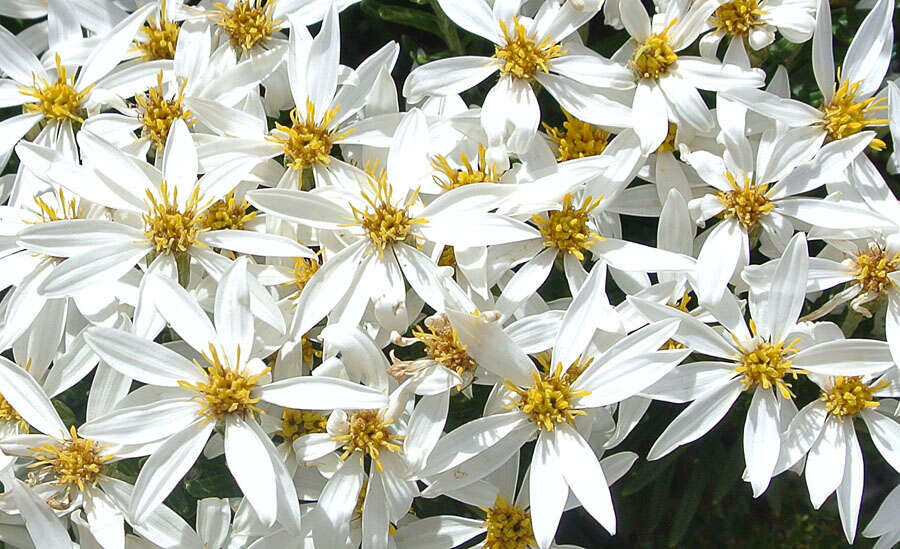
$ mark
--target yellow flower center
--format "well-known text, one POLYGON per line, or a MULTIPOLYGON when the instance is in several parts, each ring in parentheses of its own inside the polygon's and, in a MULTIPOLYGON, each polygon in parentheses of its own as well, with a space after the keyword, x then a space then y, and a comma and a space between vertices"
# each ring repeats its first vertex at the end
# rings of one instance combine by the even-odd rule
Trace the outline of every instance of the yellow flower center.
POLYGON ((760 17, 767 13, 759 7, 758 0, 735 0, 731 2, 723 4, 717 8, 712 17, 711 21, 716 27, 718 31, 734 36, 743 36, 749 33, 752 28, 761 24, 760 17))
POLYGON ((677 132, 677 124, 669 123, 666 137, 662 144, 660 144, 656 151, 657 153, 672 152, 676 150, 676 143, 675 143, 677 132))
POLYGON ((426 326, 430 333, 426 333, 420 326, 413 330, 413 336, 424 344, 426 355, 431 359, 449 369, 453 370, 461 376, 474 372, 477 364, 466 351, 467 347, 459 341, 457 332, 445 317, 426 320, 426 326))
POLYGON ((135 46, 142 54, 144 60, 174 59, 176 45, 180 30, 180 27, 166 16, 166 2, 162 1, 160 9, 160 15, 158 19, 154 16, 150 16, 140 31, 144 36, 146 41, 136 41, 135 46))
POLYGON ((479 143, 477 163, 474 167, 465 153, 460 153, 460 162, 464 168, 458 169, 451 166, 443 155, 438 155, 432 159, 432 167, 442 175, 433 176, 435 183, 445 190, 449 190, 473 183, 494 182, 499 181, 499 176, 494 169, 494 165, 488 165, 486 158, 486 148, 479 143))
POLYGON ((575 416, 585 415, 584 411, 571 408, 573 399, 591 394, 587 391, 573 391, 571 385, 583 369, 579 365, 578 371, 571 374, 568 370, 564 372, 561 364, 558 364, 552 373, 544 373, 532 372, 534 383, 529 389, 522 389, 507 381, 504 385, 519 397, 511 404, 507 405, 508 409, 517 408, 529 416, 531 421, 541 430, 553 430, 557 423, 566 422, 574 425, 575 416))
POLYGON ((70 429, 72 440, 64 441, 59 447, 48 443, 37 447, 28 448, 34 453, 35 460, 28 468, 40 468, 38 475, 49 473, 53 475, 55 485, 66 486, 66 493, 71 501, 71 491, 76 488, 81 491, 89 492, 91 487, 95 486, 106 462, 110 460, 115 456, 100 454, 101 445, 92 440, 79 438, 74 425, 70 429))
MULTIPOLYGON (((256 405, 260 401, 260 397, 255 397, 251 394, 261 378, 272 369, 267 368, 255 375, 248 375, 242 371, 222 363, 214 346, 209 344, 209 354, 202 355, 209 366, 206 369, 207 381, 192 383, 185 381, 177 382, 182 388, 196 392, 196 397, 202 405, 200 415, 210 420, 217 421, 223 419, 227 416, 233 414, 253 416, 266 413, 256 405)), ((237 363, 240 364, 240 347, 237 351, 237 363)))
POLYGON ((225 4, 218 2, 213 5, 217 10, 214 16, 215 22, 229 37, 232 46, 236 48, 241 47, 245 52, 258 45, 262 45, 275 31, 281 20, 273 21, 272 12, 275 1, 259 0, 238 0, 232 8, 228 8, 225 4))
POLYGON ((0 397, 0 422, 16 424, 22 432, 27 432, 28 427, 27 423, 10 404, 1 394, 0 397))
POLYGON ((767 195, 769 185, 753 185, 746 175, 742 186, 737 183, 732 173, 726 171, 725 175, 732 187, 732 191, 718 191, 717 196, 718 200, 723 204, 724 210, 721 215, 725 217, 734 217, 748 230, 754 228, 761 217, 769 213, 774 207, 767 195))
POLYGON ((405 437, 394 434, 388 427, 393 420, 384 420, 380 412, 376 410, 361 410, 352 414, 349 419, 349 429, 347 434, 334 437, 333 440, 344 443, 344 451, 339 459, 344 460, 354 452, 359 452, 362 458, 369 456, 379 472, 384 470, 378 455, 383 451, 398 453, 402 452, 402 446, 397 443, 405 437))
POLYGON ((638 78, 651 78, 656 79, 665 74, 670 66, 677 61, 678 57, 669 44, 668 32, 678 20, 674 18, 662 32, 653 34, 635 48, 630 63, 633 71, 638 78))
POLYGON ((566 119, 561 129, 544 124, 546 132, 555 145, 557 162, 562 162, 573 159, 588 157, 601 154, 607 148, 610 133, 598 127, 579 120, 564 111, 566 119))
POLYGON ((281 434, 288 442, 292 442, 302 435, 313 433, 326 433, 327 417, 317 412, 305 410, 287 409, 283 410, 281 429, 281 434))
POLYGON ((57 53, 56 58, 57 81, 51 83, 33 74, 33 86, 19 88, 21 94, 38 100, 35 102, 25 103, 23 107, 26 113, 42 113, 47 119, 58 121, 71 120, 79 123, 84 121, 82 103, 93 87, 92 85, 80 92, 76 91, 69 81, 66 68, 61 63, 61 59, 57 53))
MULTIPOLYGON (((743 375, 742 382, 745 390, 758 385, 766 389, 774 386, 784 398, 788 399, 795 396, 790 389, 791 385, 784 380, 785 375, 791 374, 795 380, 798 374, 806 373, 805 371, 792 368, 790 357, 799 350, 794 346, 799 342, 799 338, 789 343, 783 342, 772 343, 763 341, 757 342, 753 348, 746 348, 735 339, 741 354, 736 357, 740 363, 734 371, 743 375)), ((756 337, 755 323, 751 322, 751 327, 754 337, 756 337)))
POLYGON ((487 536, 484 543, 484 549, 526 549, 537 544, 533 533, 530 513, 523 507, 508 503, 505 499, 498 495, 493 507, 484 510, 486 514, 484 526, 487 530, 487 536))
POLYGON ((513 21, 513 28, 511 32, 505 21, 499 21, 506 45, 502 47, 496 45, 494 56, 499 65, 501 75, 511 75, 516 78, 532 81, 538 71, 549 73, 549 61, 562 55, 566 52, 561 45, 555 42, 549 37, 544 38, 541 42, 537 42, 536 38, 528 33, 516 16, 513 21))
POLYGON ((888 275, 900 268, 900 254, 889 255, 886 251, 876 244, 870 243, 869 250, 860 253, 855 257, 853 269, 856 283, 864 293, 877 294, 882 294, 896 285, 888 275))
POLYGON ((43 195, 35 195, 33 199, 38 209, 33 212, 38 220, 26 223, 30 224, 39 224, 57 221, 78 219, 76 200, 73 198, 67 201, 63 190, 59 189, 54 195, 56 199, 56 204, 48 204, 43 195))
POLYGON ((206 228, 210 230, 242 230, 245 224, 257 216, 257 212, 246 213, 251 205, 245 200, 239 202, 235 200, 234 191, 231 191, 221 200, 214 203, 202 214, 200 223, 206 228))
POLYGON ((162 85, 163 74, 161 70, 157 77, 158 87, 148 89, 147 94, 139 94, 135 96, 140 112, 140 120, 142 128, 142 137, 149 139, 159 152, 163 149, 171 127, 176 119, 184 119, 188 125, 193 125, 195 121, 189 120, 192 114, 190 110, 185 108, 183 101, 183 93, 188 80, 183 81, 176 97, 170 101, 165 98, 162 85))
POLYGON ((369 170, 370 182, 374 195, 364 193, 360 194, 366 203, 365 210, 360 210, 351 204, 351 208, 356 222, 364 231, 382 256, 386 247, 393 243, 405 240, 415 224, 423 224, 427 222, 424 218, 411 218, 408 211, 418 195, 418 191, 412 193, 405 203, 396 206, 392 201, 392 187, 388 184, 386 171, 382 171, 376 176, 369 170))
POLYGON ((854 416, 867 408, 876 408, 880 403, 874 400, 874 393, 889 386, 891 382, 884 380, 873 386, 861 381, 860 377, 841 377, 834 378, 834 383, 831 389, 822 391, 820 397, 825 403, 827 412, 838 417, 842 421, 845 416, 854 416))
POLYGON ((580 260, 584 259, 583 251, 588 249, 595 243, 604 240, 600 235, 590 229, 587 224, 589 213, 598 206, 603 197, 595 199, 588 197, 581 206, 575 207, 572 203, 573 198, 572 194, 565 194, 563 208, 559 210, 551 211, 546 219, 540 216, 531 217, 538 227, 544 239, 544 247, 554 247, 564 252, 571 253, 580 260))
POLYGON ((163 181, 160 188, 161 201, 148 189, 147 194, 149 205, 148 213, 142 214, 146 229, 145 236, 155 244, 157 253, 166 253, 185 252, 193 245, 199 244, 198 238, 199 234, 208 230, 201 222, 203 217, 199 212, 201 198, 199 194, 199 187, 195 187, 183 210, 178 208, 177 188, 173 190, 170 198, 167 183, 163 181))
POLYGON ((293 276, 293 280, 284 283, 284 285, 295 285, 298 291, 291 297, 292 300, 298 298, 303 289, 311 278, 320 268, 320 264, 315 260, 307 258, 294 258, 293 276))
POLYGON ((308 98, 305 118, 301 120, 296 108, 290 112, 292 126, 288 127, 276 122, 276 130, 284 135, 274 134, 266 138, 282 145, 286 159, 286 164, 294 170, 301 171, 316 164, 329 164, 331 160, 330 154, 335 142, 352 133, 352 129, 341 133, 327 129, 329 125, 338 111, 337 107, 326 112, 320 122, 316 123, 315 106, 308 98))
MULTIPOLYGON (((850 83, 847 79, 841 79, 840 68, 836 76, 841 85, 835 89, 832 99, 828 104, 820 107, 824 114, 824 127, 827 133, 826 141, 835 141, 855 134, 871 126, 888 124, 888 120, 884 118, 871 118, 876 112, 888 110, 886 96, 857 100, 856 96, 861 82, 850 83)), ((869 147, 877 151, 885 150, 886 145, 883 140, 876 138, 870 142, 869 147)))
MULTIPOLYGON (((692 299, 688 291, 686 289, 680 301, 673 303, 667 303, 667 306, 689 314, 688 306, 692 299)), ((673 339, 669 339, 661 348, 660 350, 674 350, 683 349, 687 347, 673 339)))

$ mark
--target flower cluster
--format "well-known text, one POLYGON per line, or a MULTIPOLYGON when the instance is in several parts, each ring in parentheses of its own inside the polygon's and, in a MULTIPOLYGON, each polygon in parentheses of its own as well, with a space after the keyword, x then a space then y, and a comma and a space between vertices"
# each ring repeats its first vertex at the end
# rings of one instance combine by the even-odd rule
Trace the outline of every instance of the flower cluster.
MULTIPOLYGON (((744 425, 732 438, 748 498, 761 496, 782 472, 802 473, 815 509, 834 492, 844 536, 854 542, 863 499, 865 459, 885 465, 876 494, 900 471, 900 205, 887 181, 900 165, 889 144, 900 140, 900 87, 888 75, 893 45, 893 0, 862 1, 862 21, 846 51, 834 47, 832 8, 826 0, 696 0, 655 2, 656 14, 635 0, 432 0, 425 28, 445 38, 450 50, 430 58, 389 41, 353 67, 340 64, 356 0, 51 0, 47 2, 0 2, 0 15, 17 18, 21 33, 0 26, 0 165, 0 446, 0 539, 13 547, 83 547, 401 549, 458 547, 474 541, 489 549, 554 548, 563 511, 578 507, 614 536, 617 512, 610 487, 640 459, 657 460, 702 438, 729 414, 744 425), (172 510, 188 486, 204 486, 192 516, 172 510), (779 47, 812 76, 792 87, 779 47), (666 406, 679 412, 659 430, 649 419, 666 406), (443 513, 417 512, 426 500, 442 501, 443 513), (628 446, 635 430, 649 435, 652 444, 628 446), (588 27, 614 39, 595 48, 588 27)), ((889 494, 864 533, 886 548, 900 541, 900 487, 889 494)))

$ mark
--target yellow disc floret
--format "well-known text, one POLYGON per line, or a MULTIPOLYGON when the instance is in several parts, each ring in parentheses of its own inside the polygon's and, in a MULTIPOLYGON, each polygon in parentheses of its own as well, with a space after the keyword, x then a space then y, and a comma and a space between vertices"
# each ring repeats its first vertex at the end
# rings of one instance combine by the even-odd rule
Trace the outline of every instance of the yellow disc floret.
POLYGON ((161 2, 159 19, 155 16, 150 16, 140 31, 145 40, 135 42, 136 49, 142 53, 142 58, 147 61, 153 60, 174 59, 176 46, 180 30, 179 26, 167 18, 166 1, 161 2))
POLYGON ((484 510, 486 514, 484 524, 487 534, 484 544, 484 549, 525 549, 537 545, 533 532, 530 513, 524 508, 507 502, 504 498, 498 495, 493 506, 484 510))
POLYGON ((177 189, 173 189, 170 197, 167 183, 163 181, 159 190, 160 199, 148 189, 147 194, 149 205, 149 211, 143 215, 146 229, 145 236, 154 243, 157 253, 165 253, 186 252, 191 246, 200 244, 198 238, 201 233, 209 230, 201 224, 199 187, 195 187, 183 209, 178 207, 177 189))
POLYGON ((61 59, 57 53, 56 60, 57 81, 51 83, 33 74, 33 85, 29 87, 19 87, 20 93, 38 101, 25 103, 23 107, 26 113, 42 113, 48 120, 63 121, 68 120, 78 122, 83 122, 84 111, 82 104, 92 88, 93 84, 79 93, 68 80, 66 67, 61 64, 61 59))
POLYGON ((263 45, 275 31, 282 20, 273 20, 272 13, 275 2, 264 0, 238 0, 231 8, 220 2, 213 4, 217 11, 213 14, 215 22, 227 34, 233 47, 240 48, 245 52, 259 45, 263 45))
POLYGON ((431 359, 445 367, 454 371, 460 375, 471 374, 475 369, 477 365, 467 352, 467 346, 460 342, 456 331, 444 315, 436 315, 426 320, 426 326, 430 333, 426 333, 420 326, 413 330, 413 336, 424 344, 426 355, 431 359))
POLYGON ((416 200, 418 192, 413 192, 405 202, 396 204, 392 201, 392 188, 387 182, 387 175, 385 171, 381 171, 377 176, 370 172, 370 187, 373 193, 362 192, 361 195, 366 204, 365 209, 361 210, 351 204, 351 209, 357 224, 361 227, 382 256, 386 247, 395 242, 399 242, 406 239, 414 225, 427 223, 425 219, 411 217, 408 210, 416 200))
POLYGON ((235 198, 235 194, 232 190, 221 200, 215 202, 201 215, 201 224, 206 228, 210 230, 243 230, 245 224, 257 216, 257 212, 247 212, 251 205, 245 200, 238 202, 235 198))
POLYGON ((647 78, 658 79, 668 71, 669 67, 677 61, 677 56, 669 43, 668 32, 678 20, 674 18, 663 31, 649 36, 643 43, 639 43, 633 52, 630 64, 637 78, 647 78))
POLYGON ((805 371, 792 368, 792 363, 790 357, 799 350, 794 346, 799 342, 799 338, 788 344, 784 341, 773 343, 759 340, 756 336, 756 327, 752 320, 750 324, 754 337, 753 343, 746 346, 735 339, 741 354, 736 357, 740 362, 735 371, 743 376, 741 380, 746 390, 758 385, 765 389, 775 387, 782 396, 787 399, 795 396, 790 389, 791 385, 784 380, 786 375, 792 375, 795 380, 798 374, 806 373, 805 371))
POLYGON ((317 122, 315 112, 317 107, 308 99, 305 116, 301 119, 297 109, 293 109, 290 114, 292 125, 289 127, 276 123, 276 129, 279 133, 270 135, 267 139, 282 145, 285 156, 287 166, 298 171, 308 168, 316 164, 329 164, 331 160, 330 154, 335 142, 349 135, 353 130, 349 130, 341 133, 328 129, 329 125, 338 112, 338 108, 334 108, 325 112, 321 120, 317 122))
POLYGON ((495 46, 494 57, 499 65, 501 75, 510 75, 516 78, 532 81, 538 71, 549 73, 549 62, 565 53, 563 47, 548 37, 538 42, 536 37, 529 33, 516 16, 513 21, 513 29, 511 30, 504 20, 499 22, 504 38, 505 46, 495 46))
POLYGON ((76 198, 66 199, 63 189, 59 189, 54 195, 56 204, 49 204, 45 198, 45 194, 33 196, 33 199, 37 207, 35 214, 37 220, 32 222, 25 222, 31 224, 38 224, 64 220, 72 220, 78 218, 76 198))
POLYGON ((724 207, 723 216, 736 218, 748 231, 755 227, 762 216, 766 215, 775 207, 768 197, 768 185, 753 185, 749 178, 744 176, 742 186, 737 183, 734 175, 730 172, 726 172, 725 176, 732 187, 732 191, 718 191, 717 197, 724 207))
POLYGON ((78 437, 75 427, 70 427, 71 440, 62 441, 58 446, 50 443, 28 449, 34 453, 35 460, 28 468, 39 468, 38 475, 51 474, 55 485, 66 487, 66 494, 71 501, 73 490, 89 492, 92 487, 96 485, 105 463, 115 456, 101 454, 102 446, 94 441, 78 437))
POLYGON ((486 148, 479 142, 477 163, 474 167, 465 153, 460 154, 461 169, 453 168, 443 155, 438 155, 432 159, 432 167, 441 174, 435 175, 433 179, 437 185, 446 190, 450 190, 455 188, 474 183, 491 182, 499 182, 499 175, 495 170, 493 165, 489 165, 486 159, 486 148))
POLYGON ((762 24, 760 17, 766 14, 765 10, 760 9, 758 0, 734 0, 718 7, 711 18, 711 22, 715 25, 718 31, 733 36, 745 36, 755 27, 762 24))
POLYGON ((585 415, 584 411, 572 408, 572 400, 590 394, 588 391, 575 391, 570 387, 573 380, 567 371, 563 371, 563 366, 559 363, 551 373, 538 373, 535 369, 532 373, 534 381, 532 386, 526 389, 520 388, 508 381, 504 385, 519 397, 507 406, 508 409, 517 408, 529 416, 531 421, 541 430, 553 430, 557 423, 566 422, 574 425, 575 416, 585 415))
MULTIPOLYGON (((842 139, 853 135, 869 127, 888 124, 888 120, 884 118, 871 118, 877 112, 884 111, 888 109, 886 96, 863 99, 857 99, 858 90, 861 82, 852 83, 845 79, 841 79, 840 68, 837 72, 837 79, 840 85, 835 87, 831 101, 822 105, 825 132, 827 132, 826 142, 842 139)), ((880 151, 885 149, 886 143, 881 139, 873 138, 868 147, 880 151)))
MULTIPOLYGON (((202 404, 200 415, 209 420, 216 421, 224 419, 228 415, 235 414, 243 416, 254 416, 265 412, 255 405, 261 400, 253 395, 253 391, 261 378, 270 371, 269 367, 254 375, 250 375, 238 368, 223 364, 214 345, 209 344, 209 354, 202 355, 208 365, 206 372, 207 378, 206 382, 196 382, 178 381, 179 386, 195 392, 197 400, 202 404)), ((240 364, 240 347, 237 351, 237 363, 240 364)))
POLYGON ((566 119, 562 129, 543 124, 548 136, 554 143, 557 161, 562 162, 573 159, 599 155, 604 151, 608 144, 610 133, 601 128, 579 120, 564 111, 566 119))
POLYGON ((821 400, 825 402, 827 412, 835 416, 840 420, 847 416, 855 416, 865 409, 878 407, 879 403, 874 398, 874 394, 890 385, 890 381, 884 380, 873 386, 862 381, 860 377, 841 377, 834 378, 832 387, 821 392, 821 400))
POLYGON ((185 120, 188 125, 193 125, 195 121, 191 120, 192 112, 183 105, 183 93, 188 80, 183 81, 176 96, 171 101, 166 99, 163 90, 163 74, 161 70, 157 77, 157 87, 149 89, 147 93, 134 96, 140 111, 141 132, 143 137, 150 140, 159 152, 163 149, 171 127, 176 119, 185 120))
POLYGON ((17 426, 22 432, 27 432, 28 426, 26 421, 18 413, 4 397, 0 394, 0 422, 17 426))
POLYGON ((572 203, 574 197, 570 194, 565 194, 562 210, 549 211, 548 217, 535 216, 531 219, 537 224, 544 241, 544 247, 554 247, 564 252, 571 253, 580 260, 584 259, 583 251, 588 250, 594 243, 605 240, 590 228, 587 224, 589 213, 598 206, 603 197, 595 199, 588 197, 581 206, 575 207, 572 203))
POLYGON ((290 409, 287 408, 283 410, 281 429, 281 436, 291 443, 302 435, 313 433, 325 433, 328 418, 324 415, 314 411, 290 409))
POLYGON ((870 243, 869 249, 861 252, 854 257, 853 270, 856 284, 860 287, 863 293, 876 294, 882 294, 897 285, 888 275, 900 268, 900 254, 891 254, 876 244, 870 243))
POLYGON ((384 470, 379 458, 381 451, 387 451, 397 453, 402 452, 402 447, 399 443, 404 437, 394 434, 389 427, 393 420, 385 420, 382 413, 377 410, 360 410, 352 414, 348 420, 349 425, 347 434, 335 436, 333 440, 344 443, 344 451, 339 459, 344 460, 353 453, 360 453, 361 459, 369 456, 379 472, 384 470))

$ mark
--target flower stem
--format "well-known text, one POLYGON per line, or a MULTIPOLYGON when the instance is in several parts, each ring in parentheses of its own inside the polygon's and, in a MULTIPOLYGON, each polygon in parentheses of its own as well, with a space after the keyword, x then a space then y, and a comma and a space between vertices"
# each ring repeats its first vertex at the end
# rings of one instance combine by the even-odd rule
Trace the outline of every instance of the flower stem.
POLYGON ((440 6, 438 0, 431 0, 431 4, 437 18, 437 22, 446 43, 453 54, 457 56, 464 55, 465 52, 456 28, 454 24, 444 12, 440 6))

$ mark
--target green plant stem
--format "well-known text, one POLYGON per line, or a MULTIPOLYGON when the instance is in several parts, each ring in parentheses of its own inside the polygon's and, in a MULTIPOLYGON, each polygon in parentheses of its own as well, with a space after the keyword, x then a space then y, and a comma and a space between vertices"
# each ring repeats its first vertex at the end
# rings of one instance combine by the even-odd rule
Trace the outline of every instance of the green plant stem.
POLYGON ((846 338, 851 338, 858 326, 863 319, 863 316, 852 309, 849 306, 840 327, 846 338))
POLYGON ((431 0, 431 4, 437 18, 437 22, 450 51, 457 56, 462 56, 465 52, 458 33, 454 24, 441 8, 437 0, 431 0))

